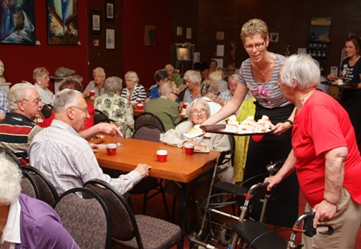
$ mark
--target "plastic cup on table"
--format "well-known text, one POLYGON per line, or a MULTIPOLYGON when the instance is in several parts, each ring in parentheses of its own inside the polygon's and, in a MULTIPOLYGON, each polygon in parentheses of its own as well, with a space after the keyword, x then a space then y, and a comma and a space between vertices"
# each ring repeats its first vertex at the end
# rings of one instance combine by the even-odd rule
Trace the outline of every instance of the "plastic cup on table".
POLYGON ((110 156, 112 156, 116 154, 117 146, 115 143, 110 143, 112 144, 107 144, 106 146, 107 154, 110 156))
POLYGON ((165 162, 167 159, 167 150, 157 150, 156 155, 155 153, 154 157, 157 158, 158 162, 165 162))
POLYGON ((139 110, 143 110, 144 108, 144 104, 142 103, 138 103, 137 106, 138 111, 139 110))
POLYGON ((194 152, 194 144, 192 143, 185 143, 183 146, 183 147, 185 151, 186 155, 192 155, 194 152))

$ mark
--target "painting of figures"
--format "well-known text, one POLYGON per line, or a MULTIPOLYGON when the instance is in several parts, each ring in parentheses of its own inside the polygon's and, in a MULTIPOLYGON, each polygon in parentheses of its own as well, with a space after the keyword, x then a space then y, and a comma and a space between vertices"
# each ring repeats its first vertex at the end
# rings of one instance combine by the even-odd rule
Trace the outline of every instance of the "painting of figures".
POLYGON ((78 26, 77 4, 77 0, 47 0, 48 26, 48 44, 55 45, 78 45, 78 31, 77 24, 78 26))
POLYGON ((34 14, 34 0, 0 0, 0 43, 7 44, 28 44, 35 45, 35 37, 34 14))

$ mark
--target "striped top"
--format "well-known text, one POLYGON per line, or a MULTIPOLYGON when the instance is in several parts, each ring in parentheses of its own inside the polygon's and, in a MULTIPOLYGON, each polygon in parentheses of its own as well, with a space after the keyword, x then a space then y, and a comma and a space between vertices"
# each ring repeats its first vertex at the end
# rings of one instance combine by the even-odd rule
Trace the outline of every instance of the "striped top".
MULTIPOLYGON (((134 89, 132 93, 132 95, 130 101, 137 101, 135 100, 140 99, 144 102, 147 96, 145 89, 142 85, 138 84, 136 84, 134 89)), ((127 88, 123 88, 121 93, 121 97, 125 97, 124 98, 129 95, 129 90, 127 88)))
POLYGON ((283 94, 278 84, 278 78, 280 71, 281 67, 281 63, 285 60, 284 56, 278 54, 274 54, 276 55, 274 69, 272 73, 271 79, 267 82, 263 83, 257 83, 253 77, 250 58, 243 62, 239 71, 239 77, 238 79, 240 84, 248 87, 259 104, 264 107, 270 109, 278 107, 283 107, 292 103, 284 99, 283 94))

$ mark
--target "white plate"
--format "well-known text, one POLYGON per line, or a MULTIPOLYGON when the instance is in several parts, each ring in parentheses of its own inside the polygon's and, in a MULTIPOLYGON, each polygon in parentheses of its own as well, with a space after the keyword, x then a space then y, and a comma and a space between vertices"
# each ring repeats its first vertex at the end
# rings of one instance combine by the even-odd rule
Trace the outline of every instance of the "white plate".
POLYGON ((203 135, 203 130, 199 129, 201 130, 198 130, 194 132, 191 133, 193 134, 185 133, 184 132, 184 136, 186 136, 188 138, 193 138, 203 135))

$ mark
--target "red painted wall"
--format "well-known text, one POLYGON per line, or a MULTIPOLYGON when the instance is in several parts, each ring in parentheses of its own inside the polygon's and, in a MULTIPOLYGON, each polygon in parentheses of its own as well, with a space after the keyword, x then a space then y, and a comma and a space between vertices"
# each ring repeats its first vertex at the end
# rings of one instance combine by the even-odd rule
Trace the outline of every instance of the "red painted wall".
POLYGON ((123 13, 123 22, 124 34, 123 39, 124 57, 124 74, 128 71, 135 71, 138 75, 140 79, 140 84, 147 88, 155 83, 154 76, 155 71, 163 68, 169 61, 169 54, 171 42, 170 1, 164 0, 143 0, 131 1, 123 1, 124 10, 123 13), (156 31, 155 46, 146 47, 144 44, 145 25, 152 25, 156 27, 156 31))
MULTIPOLYGON (((55 70, 59 67, 64 66, 75 70, 76 73, 84 77, 84 82, 88 82, 88 67, 87 44, 86 40, 88 31, 86 27, 86 1, 82 0, 78 1, 78 39, 81 45, 73 46, 51 46, 47 44, 47 21, 46 0, 34 0, 35 10, 35 34, 36 40, 42 44, 33 46, 0 44, 0 60, 2 60, 5 66, 4 76, 7 82, 11 82, 12 84, 20 82, 23 80, 33 82, 32 75, 33 70, 37 67, 44 66, 49 70, 50 75, 54 75, 55 70)), ((50 89, 53 89, 53 84, 50 84, 50 89)))

